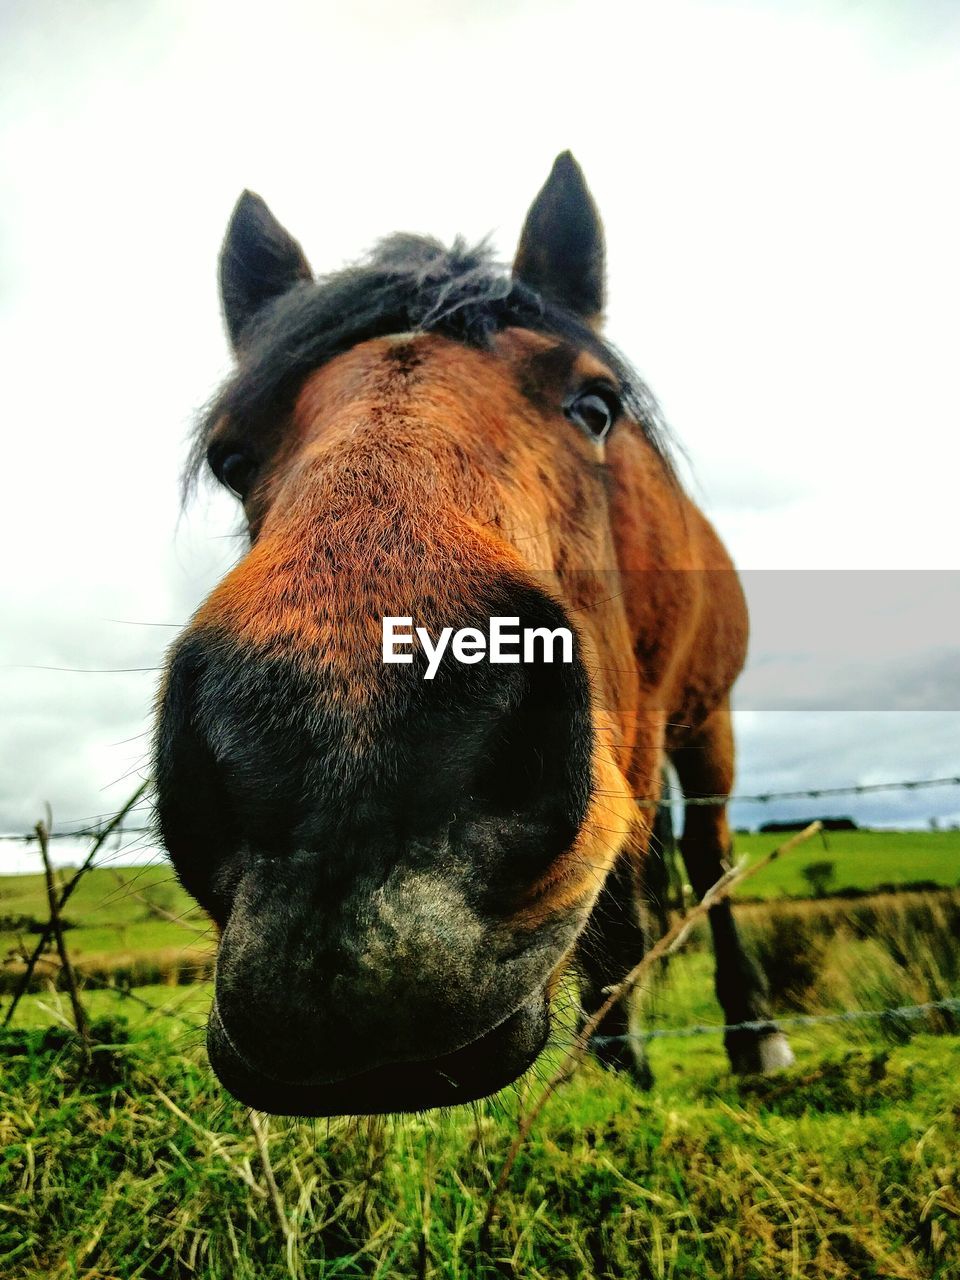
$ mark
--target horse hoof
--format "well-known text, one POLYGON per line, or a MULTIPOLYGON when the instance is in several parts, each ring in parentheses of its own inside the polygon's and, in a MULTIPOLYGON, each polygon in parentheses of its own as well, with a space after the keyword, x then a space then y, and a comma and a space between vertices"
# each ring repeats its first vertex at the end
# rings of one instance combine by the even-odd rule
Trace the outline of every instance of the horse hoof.
POLYGON ((772 1032, 759 1036, 754 1034, 746 1038, 730 1042, 727 1046, 732 1068, 737 1074, 744 1075, 760 1074, 767 1075, 774 1074, 790 1067, 795 1063, 795 1058, 786 1035, 781 1032, 772 1032))
POLYGON ((785 1033, 780 1032, 763 1037, 758 1044, 759 1069, 762 1074, 773 1074, 791 1067, 795 1062, 795 1057, 785 1033))
POLYGON ((655 1083, 655 1078, 647 1059, 635 1060, 629 1068, 629 1074, 636 1087, 645 1092, 651 1091, 655 1083))

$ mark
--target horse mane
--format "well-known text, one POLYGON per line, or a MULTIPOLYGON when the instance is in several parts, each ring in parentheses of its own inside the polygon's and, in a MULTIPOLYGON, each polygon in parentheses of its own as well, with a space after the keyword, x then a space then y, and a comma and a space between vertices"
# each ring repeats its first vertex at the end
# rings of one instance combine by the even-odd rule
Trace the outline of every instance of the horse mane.
POLYGON ((672 473, 667 431, 654 396, 619 351, 570 311, 544 298, 495 261, 486 241, 471 247, 459 238, 449 248, 430 238, 401 232, 382 240, 364 261, 316 280, 300 282, 264 308, 245 334, 237 368, 200 414, 184 476, 185 497, 203 469, 209 437, 216 423, 227 416, 253 423, 290 406, 305 378, 317 367, 363 341, 396 333, 433 331, 472 347, 487 348, 495 334, 509 327, 527 328, 589 351, 609 366, 620 382, 625 409, 672 473))

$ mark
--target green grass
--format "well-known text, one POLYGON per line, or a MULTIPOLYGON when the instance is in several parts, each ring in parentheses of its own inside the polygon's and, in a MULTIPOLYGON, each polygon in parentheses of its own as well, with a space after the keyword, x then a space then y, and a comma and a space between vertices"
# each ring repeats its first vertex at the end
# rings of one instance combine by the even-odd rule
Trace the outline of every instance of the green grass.
MULTIPOLYGON (((918 881, 929 881, 944 886, 960 885, 960 831, 863 831, 827 832, 780 861, 776 861, 752 878, 746 891, 759 897, 808 896, 810 889, 802 874, 803 867, 811 862, 829 860, 837 865, 831 892, 851 888, 870 891, 880 885, 901 885, 918 881)), ((735 853, 757 859, 782 843, 790 836, 778 834, 736 834, 734 842, 735 853)))
MULTIPOLYGON (((219 1088, 204 1059, 203 1027, 211 986, 138 985, 133 997, 87 987, 82 997, 100 1038, 87 1067, 77 1052, 64 995, 51 989, 24 998, 11 1031, 0 1036, 0 1274, 5 1280, 306 1279, 422 1280, 685 1278, 753 1280, 952 1280, 960 1274, 960 1042, 956 1022, 939 1015, 904 1024, 817 1025, 792 1032, 796 1068, 770 1080, 731 1078, 718 1035, 653 1040, 648 1048, 657 1083, 649 1094, 589 1062, 548 1102, 512 1172, 490 1237, 480 1237, 487 1200, 523 1112, 558 1059, 565 1031, 524 1082, 471 1109, 376 1121, 269 1121, 268 1151, 283 1213, 283 1230, 246 1112, 219 1088)), ((781 1011, 868 1008, 960 995, 960 891, 742 905, 743 928, 779 983, 781 1011)), ((709 948, 701 930, 644 998, 642 1024, 655 1029, 718 1021, 709 948)), ((67 913, 79 922, 67 937, 78 954, 105 929, 162 926, 106 872, 94 872, 67 913)), ((190 908, 163 867, 123 872, 174 912, 190 908)), ((43 911, 42 885, 0 880, 0 913, 43 911)), ((934 841, 942 875, 907 875, 955 882, 950 842, 924 834, 899 840, 934 841)), ((197 934, 172 924, 179 951, 196 944, 197 934)), ((876 846, 857 849, 861 876, 876 862, 876 846)), ((768 850, 770 837, 759 837, 753 851, 768 850)))
MULTIPOLYGON (((106 989, 84 988, 82 995, 84 1007, 91 1020, 122 1016, 131 1031, 138 1033, 153 1026, 164 1029, 171 1040, 179 1038, 199 1042, 212 995, 212 982, 203 982, 171 989, 170 984, 153 984, 136 987, 133 998, 124 993, 106 989)), ((17 1009, 14 1026, 27 1030, 41 1030, 53 1025, 64 1026, 71 1023, 70 1007, 64 992, 48 992, 24 997, 17 1009)))
MULTIPOLYGON (((165 964, 174 961, 178 950, 209 947, 211 938, 196 931, 205 927, 205 918, 178 884, 168 863, 158 865, 94 869, 85 876, 66 907, 66 918, 76 926, 68 932, 69 954, 79 962, 109 954, 166 953, 165 964), (169 914, 183 918, 183 924, 171 922, 151 912, 149 902, 161 907, 169 914)), ((851 888, 870 890, 881 884, 899 885, 925 880, 948 887, 960 884, 960 832, 906 832, 858 831, 825 834, 826 849, 818 839, 765 869, 749 882, 748 893, 759 898, 806 897, 810 892, 801 870, 810 862, 828 859, 837 865, 832 890, 851 888)), ((0 876, 0 916, 32 916, 43 922, 47 918, 46 895, 42 875, 0 876)), ((754 834, 735 836, 735 852, 757 859, 788 837, 754 834)), ((7 954, 23 940, 30 946, 31 934, 0 929, 0 954, 7 954)))
MULTIPOLYGON (((188 922, 199 923, 203 920, 195 904, 177 882, 171 866, 165 862, 159 865, 110 867, 96 867, 86 873, 71 896, 64 910, 65 917, 90 933, 92 944, 86 949, 99 950, 101 941, 115 942, 123 930, 129 930, 150 947, 173 945, 190 931, 180 925, 155 917, 142 898, 173 915, 183 915, 188 922)), ((0 916, 30 915, 46 920, 48 913, 44 877, 39 874, 0 876, 0 916)), ((73 873, 68 867, 57 872, 61 884, 70 880, 73 873)))
POLYGON ((903 1045, 824 1027, 795 1037, 798 1067, 775 1081, 738 1081, 727 1075, 718 1041, 654 1042, 658 1084, 650 1095, 588 1063, 549 1102, 514 1169, 489 1240, 479 1234, 491 1186, 515 1133, 518 1113, 539 1090, 536 1077, 477 1108, 380 1121, 269 1121, 268 1153, 282 1202, 286 1234, 282 1234, 245 1111, 217 1088, 198 1050, 170 1018, 128 1031, 116 1022, 101 1024, 102 1045, 85 1073, 66 1032, 20 1032, 0 1042, 7 1055, 0 1099, 0 1275, 13 1278, 202 1276, 211 1280, 279 1280, 283 1277, 484 1278, 741 1277, 746 1280, 793 1276, 819 1280, 950 1277, 959 1274, 960 1038, 920 1034, 903 1045))
MULTIPOLYGON (((135 983, 166 975, 173 981, 189 976, 187 971, 199 956, 212 951, 214 942, 207 918, 177 882, 169 864, 138 867, 95 868, 86 873, 65 906, 64 917, 71 927, 65 932, 70 957, 78 966, 103 974, 119 966, 135 983)), ((44 923, 48 916, 45 884, 42 875, 0 876, 0 916, 9 922, 20 916, 44 923)), ((3 929, 0 921, 0 955, 32 949, 38 935, 23 927, 3 929)), ((11 990, 17 975, 11 966, 0 974, 0 990, 11 990)), ((61 884, 70 878, 70 870, 60 871, 61 884)))
MULTIPOLYGON (((836 1280, 950 1280, 960 1274, 960 1036, 946 1033, 957 1023, 938 1016, 905 1024, 821 1024, 792 1032, 796 1068, 772 1079, 731 1078, 718 1035, 650 1042, 656 1086, 649 1094, 587 1061, 547 1104, 511 1173, 492 1234, 480 1233, 488 1198, 519 1122, 569 1038, 561 1017, 553 1046, 524 1082, 475 1107, 379 1121, 269 1121, 268 1152, 283 1214, 283 1229, 246 1111, 221 1091, 203 1058, 203 1026, 210 986, 138 988, 155 1011, 108 991, 83 992, 100 1039, 86 1068, 68 1028, 69 1005, 57 991, 25 997, 12 1032, 0 1036, 0 1275, 9 1280, 203 1277, 208 1280, 301 1278, 611 1280, 623 1277, 836 1280)), ((744 928, 766 956, 798 980, 782 1008, 874 1007, 960 993, 960 891, 835 902, 744 906, 744 928)), ((696 937, 643 999, 643 1025, 660 1028, 718 1021, 709 948, 696 937)))

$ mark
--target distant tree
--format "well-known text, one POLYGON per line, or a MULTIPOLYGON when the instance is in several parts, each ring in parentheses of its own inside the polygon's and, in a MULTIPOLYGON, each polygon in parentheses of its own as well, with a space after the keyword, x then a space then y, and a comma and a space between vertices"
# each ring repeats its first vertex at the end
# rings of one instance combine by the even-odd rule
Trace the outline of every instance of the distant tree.
POLYGON ((801 873, 808 884, 814 896, 819 898, 825 896, 835 876, 835 862, 827 860, 822 860, 806 864, 801 869, 801 873))

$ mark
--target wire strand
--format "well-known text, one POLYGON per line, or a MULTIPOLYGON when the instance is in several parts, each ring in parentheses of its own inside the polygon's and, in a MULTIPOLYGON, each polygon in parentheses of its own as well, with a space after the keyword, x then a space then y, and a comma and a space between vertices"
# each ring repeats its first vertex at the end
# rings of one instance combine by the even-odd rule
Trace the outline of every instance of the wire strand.
MULTIPOLYGON (((684 796, 682 792, 672 789, 657 797, 633 797, 639 807, 658 807, 662 804, 680 803, 686 807, 726 805, 736 803, 764 804, 779 800, 812 799, 844 795, 859 795, 898 790, 911 791, 950 786, 960 786, 960 775, 925 779, 915 779, 868 784, 851 784, 838 787, 827 787, 747 794, 742 793, 684 796)), ((50 832, 47 839, 73 839, 96 838, 102 829, 98 827, 86 827, 65 831, 50 832)), ((0 841, 30 843, 38 839, 34 831, 19 833, 0 833, 0 841)), ((153 834, 155 829, 149 826, 125 827, 124 834, 153 834)))
POLYGON ((912 1005, 892 1006, 877 1010, 844 1010, 832 1013, 804 1015, 793 1015, 746 1021, 730 1024, 690 1024, 652 1029, 645 1031, 615 1036, 592 1036, 589 1045, 600 1047, 610 1044, 633 1041, 644 1042, 656 1039, 681 1038, 742 1032, 775 1032, 785 1029, 825 1024, 835 1024, 899 1018, 918 1018, 930 1012, 942 1011, 960 1014, 960 998, 949 998, 912 1005))

